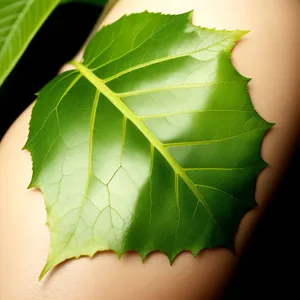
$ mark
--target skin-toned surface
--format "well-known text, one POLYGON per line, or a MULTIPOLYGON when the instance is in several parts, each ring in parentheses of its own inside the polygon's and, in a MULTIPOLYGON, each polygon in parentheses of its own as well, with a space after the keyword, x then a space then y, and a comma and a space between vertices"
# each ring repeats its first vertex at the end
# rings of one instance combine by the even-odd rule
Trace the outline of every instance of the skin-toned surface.
MULTIPOLYGON (((139 255, 132 253, 125 254, 119 261, 114 253, 107 252, 96 255, 93 259, 83 258, 66 262, 48 274, 42 282, 38 282, 38 275, 46 260, 49 243, 49 233, 45 224, 46 214, 42 194, 37 190, 27 190, 31 175, 31 161, 29 153, 21 150, 27 138, 31 107, 29 107, 12 126, 2 141, 0 148, 0 269, 0 299, 11 300, 76 300, 87 299, 91 300, 140 299, 194 299, 209 300, 217 298, 228 280, 238 258, 224 248, 201 252, 195 260, 190 253, 181 253, 171 267, 165 254, 154 253, 142 264, 139 255)), ((259 175, 256 193, 256 198, 260 208, 265 206, 281 177, 296 143, 299 134, 300 94, 300 73, 298 68, 300 61, 300 37, 298 33, 300 29, 300 2, 296 0, 211 0, 174 0, 170 1, 152 0, 121 0, 112 10, 105 20, 105 23, 113 22, 125 13, 148 10, 169 13, 179 13, 194 9, 194 23, 202 26, 233 29, 250 29, 251 31, 235 48, 232 55, 232 60, 237 69, 244 75, 253 78, 249 85, 250 96, 256 109, 267 121, 277 124, 266 136, 262 148, 263 157, 271 166, 259 175)), ((261 211, 258 207, 245 216, 240 226, 236 241, 237 252, 240 253, 261 211)))

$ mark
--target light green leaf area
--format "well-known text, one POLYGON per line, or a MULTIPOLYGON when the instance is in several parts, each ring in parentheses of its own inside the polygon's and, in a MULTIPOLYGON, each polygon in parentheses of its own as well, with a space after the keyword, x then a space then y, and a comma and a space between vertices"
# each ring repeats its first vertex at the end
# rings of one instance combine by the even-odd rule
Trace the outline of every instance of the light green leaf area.
POLYGON ((184 250, 190 250, 196 256, 201 249, 223 246, 233 249, 234 237, 241 217, 255 205, 254 192, 257 175, 266 164, 261 158, 260 149, 262 138, 271 125, 262 119, 254 109, 247 92, 248 79, 242 76, 235 70, 230 61, 230 52, 235 42, 247 32, 206 29, 191 24, 191 12, 180 15, 166 15, 144 12, 123 17, 113 24, 105 27, 99 31, 87 47, 82 64, 74 62, 77 70, 63 73, 47 85, 40 93, 32 114, 29 137, 25 147, 31 152, 33 163, 33 173, 30 187, 40 188, 44 194, 51 237, 49 256, 41 277, 53 267, 67 259, 83 256, 93 256, 97 251, 114 250, 119 257, 126 251, 135 250, 144 258, 153 250, 163 251, 172 263, 177 254, 184 250))
MULTIPOLYGON (((0 87, 6 78, 12 70, 26 49, 31 40, 50 14, 59 3, 70 2, 76 2, 76 0, 0 0, 0 87)), ((98 4, 103 4, 107 2, 104 0, 81 0, 82 2, 98 4)))
POLYGON ((49 0, 45 1, 37 0, 1 0, 0 3, 0 87, 25 50, 29 43, 43 23, 54 9, 60 1, 58 0, 49 0))

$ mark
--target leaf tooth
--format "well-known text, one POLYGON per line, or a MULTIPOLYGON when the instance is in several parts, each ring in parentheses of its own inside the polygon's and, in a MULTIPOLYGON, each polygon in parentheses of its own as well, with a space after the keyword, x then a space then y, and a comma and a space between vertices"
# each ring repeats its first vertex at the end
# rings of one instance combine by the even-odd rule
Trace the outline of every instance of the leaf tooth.
POLYGON ((140 253, 139 253, 141 257, 143 263, 144 263, 146 259, 151 252, 153 252, 153 250, 148 251, 150 250, 147 250, 147 251, 140 253))

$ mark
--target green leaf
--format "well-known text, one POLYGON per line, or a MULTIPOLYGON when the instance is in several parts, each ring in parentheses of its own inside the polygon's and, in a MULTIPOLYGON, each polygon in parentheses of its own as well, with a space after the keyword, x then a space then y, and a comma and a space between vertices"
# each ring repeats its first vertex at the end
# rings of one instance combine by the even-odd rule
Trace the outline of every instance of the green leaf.
MULTIPOLYGON (((57 5, 62 2, 76 2, 76 0, 1 0, 0 3, 0 87, 6 78, 12 70, 26 49, 31 40, 47 18, 57 5)), ((106 0, 82 0, 82 2, 98 4, 104 4, 106 0)))
POLYGON ((49 15, 52 12, 59 2, 59 0, 49 0, 45 1, 35 0, 1 0, 0 5, 0 87, 4 81, 16 64, 35 34, 49 15))
POLYGON ((29 137, 25 146, 31 153, 33 161, 33 173, 30 187, 40 188, 44 194, 51 237, 49 256, 41 277, 54 266, 67 259, 84 255, 93 256, 97 251, 114 250, 120 257, 127 249, 139 252, 143 259, 152 251, 157 250, 166 253, 171 263, 179 252, 189 249, 195 256, 201 249, 223 246, 233 249, 234 237, 241 217, 255 205, 254 194, 256 176, 265 165, 260 155, 260 147, 263 135, 272 126, 260 117, 253 107, 247 92, 248 79, 240 75, 230 63, 230 52, 235 42, 247 32, 241 31, 216 30, 192 26, 190 13, 179 15, 164 15, 145 12, 124 17, 99 31, 87 47, 83 60, 84 64, 73 62, 77 70, 63 73, 47 85, 40 93, 32 114, 29 137))

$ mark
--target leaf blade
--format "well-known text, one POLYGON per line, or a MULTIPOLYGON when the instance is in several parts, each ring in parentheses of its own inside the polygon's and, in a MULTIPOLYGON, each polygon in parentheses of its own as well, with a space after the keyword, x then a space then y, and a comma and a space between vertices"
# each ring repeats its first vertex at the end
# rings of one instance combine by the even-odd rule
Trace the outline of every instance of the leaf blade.
POLYGON ((40 186, 45 196, 51 237, 49 257, 41 276, 55 265, 67 259, 84 255, 93 256, 96 251, 113 250, 120 256, 127 250, 139 251, 143 259, 153 250, 165 251, 171 263, 180 251, 189 250, 195 255, 202 249, 217 246, 233 247, 234 235, 240 219, 245 212, 255 205, 254 192, 256 176, 265 165, 260 155, 260 144, 265 133, 271 126, 259 116, 253 107, 247 92, 248 79, 240 75, 230 63, 230 51, 234 44, 245 32, 216 31, 191 26, 190 14, 176 16, 146 13, 124 17, 119 21, 102 29, 91 42, 84 57, 84 64, 73 62, 77 70, 62 76, 43 89, 33 112, 27 148, 31 151, 36 178, 35 186, 40 186), (167 44, 163 24, 168 24, 176 27, 175 36, 182 38, 167 44), (46 151, 50 151, 53 157, 44 164, 40 174, 35 171, 46 151), (47 136, 46 142, 39 138, 43 151, 38 154, 32 138, 38 135, 47 136), (124 28, 132 28, 127 37, 128 41, 123 45, 124 38, 118 35, 124 28), (56 117, 46 119, 53 107, 58 107, 56 117), (104 46, 100 42, 105 37, 114 37, 104 46), (40 124, 49 121, 39 133, 40 124), (100 96, 94 101, 97 91, 100 96))

